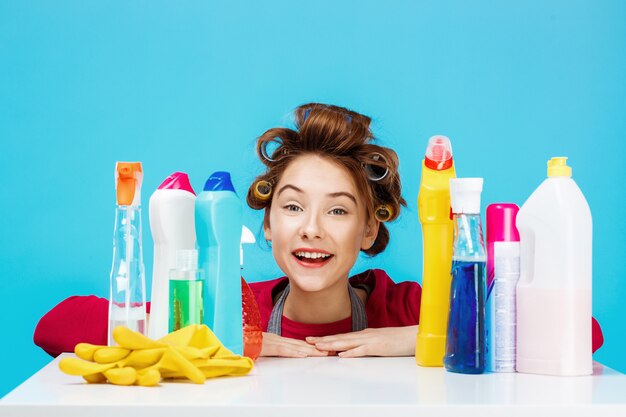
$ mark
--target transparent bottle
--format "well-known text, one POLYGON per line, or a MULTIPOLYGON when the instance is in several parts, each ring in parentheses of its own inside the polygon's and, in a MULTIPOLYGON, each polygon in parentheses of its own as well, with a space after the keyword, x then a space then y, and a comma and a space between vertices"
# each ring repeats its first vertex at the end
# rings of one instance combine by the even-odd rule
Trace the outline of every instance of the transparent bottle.
POLYGON ((169 332, 175 331, 192 324, 203 324, 203 271, 198 269, 198 251, 194 249, 192 250, 177 250, 176 255, 176 267, 170 271, 169 284, 169 332))
POLYGON ((112 346, 115 342, 112 337, 113 328, 122 325, 142 334, 146 334, 146 301, 145 274, 142 251, 142 233, 140 195, 142 178, 142 168, 140 162, 117 162, 116 167, 116 183, 117 203, 113 244, 113 260, 110 278, 109 315, 108 326, 108 344, 112 346))
POLYGON ((454 232, 452 266, 452 280, 450 292, 450 308, 449 308, 444 366, 448 371, 469 374, 483 373, 485 366, 485 279, 486 255, 480 215, 480 197, 483 182, 482 178, 459 178, 450 180, 451 201, 454 218, 454 232))

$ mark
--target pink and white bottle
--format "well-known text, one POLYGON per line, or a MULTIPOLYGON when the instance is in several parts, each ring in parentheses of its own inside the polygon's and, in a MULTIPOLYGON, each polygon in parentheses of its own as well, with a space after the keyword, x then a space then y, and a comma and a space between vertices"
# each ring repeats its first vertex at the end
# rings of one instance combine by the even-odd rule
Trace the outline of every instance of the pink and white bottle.
POLYGON ((152 195, 149 204, 149 217, 151 230, 154 243, 154 257, 152 283, 151 307, 148 328, 149 337, 156 339, 160 338, 168 334, 169 318, 169 272, 176 267, 176 251, 181 250, 194 250, 196 241, 194 217, 194 208, 196 197, 186 173, 176 172, 167 177, 164 181, 152 195))

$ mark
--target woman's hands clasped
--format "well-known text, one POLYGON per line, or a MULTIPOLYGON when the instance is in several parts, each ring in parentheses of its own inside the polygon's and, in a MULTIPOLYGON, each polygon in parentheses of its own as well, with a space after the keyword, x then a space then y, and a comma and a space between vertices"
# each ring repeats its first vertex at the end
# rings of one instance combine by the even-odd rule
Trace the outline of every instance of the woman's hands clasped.
POLYGON ((361 331, 322 337, 309 337, 304 341, 282 337, 269 333, 263 333, 263 345, 261 356, 300 357, 337 355, 344 358, 370 356, 412 356, 415 352, 416 337, 418 326, 378 328, 369 328, 361 331))
POLYGON ((301 358, 311 356, 328 356, 328 352, 318 350, 314 345, 301 340, 293 339, 284 337, 271 333, 264 332, 262 345, 261 356, 271 356, 284 357, 301 358))

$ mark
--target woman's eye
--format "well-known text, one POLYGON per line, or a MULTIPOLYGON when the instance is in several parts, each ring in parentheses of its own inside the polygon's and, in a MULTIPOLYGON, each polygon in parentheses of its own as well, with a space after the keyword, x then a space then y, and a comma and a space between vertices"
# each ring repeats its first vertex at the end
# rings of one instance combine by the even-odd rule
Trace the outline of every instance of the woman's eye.
POLYGON ((303 210, 298 206, 293 204, 289 204, 283 207, 289 211, 299 211, 303 210))
POLYGON ((347 213, 344 209, 338 208, 336 208, 331 210, 331 214, 336 215, 342 215, 347 213))

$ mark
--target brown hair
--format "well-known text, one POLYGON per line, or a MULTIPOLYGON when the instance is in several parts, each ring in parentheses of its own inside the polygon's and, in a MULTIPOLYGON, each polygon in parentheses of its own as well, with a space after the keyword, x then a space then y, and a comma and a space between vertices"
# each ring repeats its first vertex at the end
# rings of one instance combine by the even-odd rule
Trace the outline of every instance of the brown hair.
MULTIPOLYGON (((407 206, 401 195, 401 186, 398 170, 399 161, 396 153, 392 149, 369 143, 375 139, 369 127, 371 121, 369 117, 341 107, 316 103, 310 103, 298 107, 294 112, 296 130, 285 128, 271 128, 257 139, 257 153, 267 168, 266 172, 258 176, 248 190, 247 203, 252 209, 266 209, 266 222, 273 195, 259 195, 254 189, 260 181, 266 181, 275 186, 278 182, 287 166, 298 156, 312 154, 331 159, 348 170, 356 183, 357 190, 365 203, 368 221, 375 214, 375 210, 382 205, 388 206, 389 221, 395 220, 399 215, 401 206, 407 206), (268 145, 273 146, 273 150, 268 149, 268 145)), ((372 256, 382 252, 389 242, 389 231, 381 221, 376 239, 370 248, 362 251, 372 256)))

